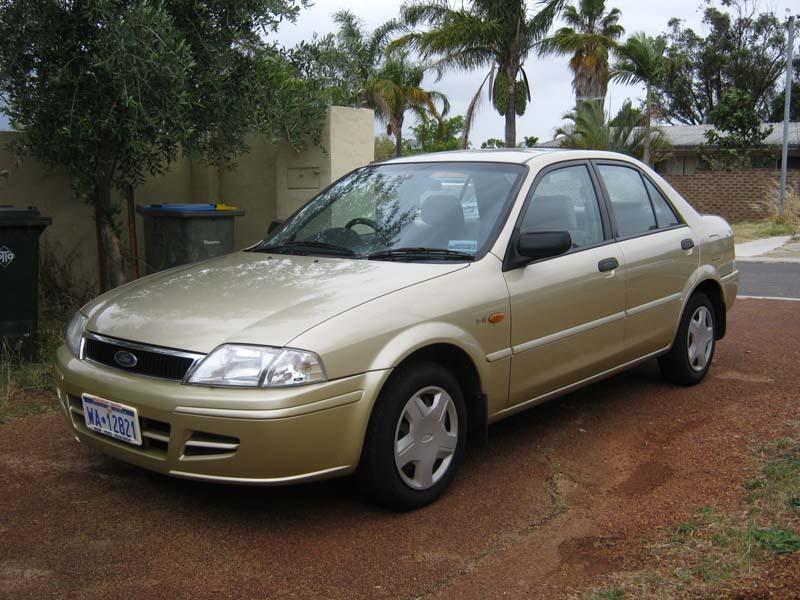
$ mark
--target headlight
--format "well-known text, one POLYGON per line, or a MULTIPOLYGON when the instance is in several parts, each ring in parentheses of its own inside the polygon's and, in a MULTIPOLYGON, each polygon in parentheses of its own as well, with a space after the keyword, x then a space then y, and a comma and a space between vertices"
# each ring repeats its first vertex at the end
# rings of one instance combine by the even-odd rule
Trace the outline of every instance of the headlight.
POLYGON ((249 345, 225 344, 212 351, 193 368, 187 376, 185 383, 214 386, 255 387, 280 387, 301 385, 326 381, 326 374, 320 358, 314 353, 301 350, 249 345))
POLYGON ((79 312, 76 312, 68 324, 66 329, 65 338, 65 342, 67 347, 75 356, 80 358, 80 352, 83 333, 88 320, 89 319, 79 312))

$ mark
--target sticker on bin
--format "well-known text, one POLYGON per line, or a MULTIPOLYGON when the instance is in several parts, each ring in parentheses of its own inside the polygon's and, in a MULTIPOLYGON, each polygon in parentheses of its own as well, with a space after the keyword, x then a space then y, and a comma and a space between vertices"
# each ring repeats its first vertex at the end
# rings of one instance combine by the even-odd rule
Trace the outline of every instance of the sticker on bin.
POLYGON ((0 249, 0 265, 4 268, 8 266, 14 259, 16 255, 7 246, 3 245, 0 249))
POLYGON ((86 427, 95 432, 131 444, 141 446, 142 442, 136 408, 114 402, 84 393, 82 397, 84 415, 86 427))

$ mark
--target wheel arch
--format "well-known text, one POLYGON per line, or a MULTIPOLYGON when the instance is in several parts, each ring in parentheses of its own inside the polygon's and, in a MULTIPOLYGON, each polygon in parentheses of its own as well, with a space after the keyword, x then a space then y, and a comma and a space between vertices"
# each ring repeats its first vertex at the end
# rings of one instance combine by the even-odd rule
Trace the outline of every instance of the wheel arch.
POLYGON ((441 365, 453 374, 461 388, 467 409, 468 435, 468 443, 484 444, 488 423, 488 404, 484 386, 486 374, 482 373, 479 367, 480 363, 474 354, 477 346, 468 345, 469 350, 464 347, 463 340, 451 337, 447 338, 440 337, 409 346, 406 351, 395 355, 393 362, 393 372, 383 383, 381 390, 392 381, 393 376, 399 367, 416 362, 431 362, 441 365))

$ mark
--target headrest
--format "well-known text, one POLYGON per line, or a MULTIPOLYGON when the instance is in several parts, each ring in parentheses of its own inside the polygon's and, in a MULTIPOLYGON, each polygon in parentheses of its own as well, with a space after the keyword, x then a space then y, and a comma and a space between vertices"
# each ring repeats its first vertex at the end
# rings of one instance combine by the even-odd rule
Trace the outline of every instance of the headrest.
POLYGON ((457 196, 449 194, 436 194, 428 197, 423 201, 420 218, 427 224, 436 227, 441 227, 446 225, 456 227, 464 227, 464 218, 463 209, 457 196))
POLYGON ((525 218, 525 222, 526 226, 539 229, 555 227, 571 229, 575 226, 575 217, 574 208, 569 197, 564 195, 535 195, 532 200, 532 204, 525 218))

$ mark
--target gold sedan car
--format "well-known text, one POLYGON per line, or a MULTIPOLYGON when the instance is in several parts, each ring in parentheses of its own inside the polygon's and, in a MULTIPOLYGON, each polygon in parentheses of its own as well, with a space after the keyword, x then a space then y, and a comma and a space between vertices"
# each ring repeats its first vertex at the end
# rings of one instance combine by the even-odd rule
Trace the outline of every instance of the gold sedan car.
POLYGON ((106 293, 82 308, 68 325, 67 342, 58 352, 59 398, 76 439, 117 458, 169 475, 208 481, 251 484, 286 484, 354 473, 378 502, 407 510, 439 498, 451 482, 469 444, 484 439, 488 424, 655 357, 668 381, 685 386, 701 382, 711 365, 716 341, 722 338, 738 286, 732 229, 722 218, 700 215, 654 171, 630 157, 605 152, 504 150, 444 153, 377 162, 350 173, 319 194, 256 245, 237 253, 151 275, 106 293))

